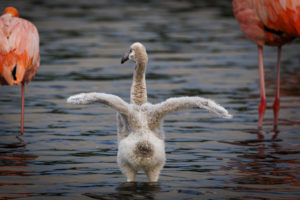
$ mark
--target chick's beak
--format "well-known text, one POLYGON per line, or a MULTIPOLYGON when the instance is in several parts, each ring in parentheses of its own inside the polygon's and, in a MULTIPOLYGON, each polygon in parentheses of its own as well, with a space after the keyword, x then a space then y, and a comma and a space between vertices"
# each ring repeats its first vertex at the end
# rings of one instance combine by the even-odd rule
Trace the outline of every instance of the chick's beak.
POLYGON ((129 58, 129 52, 125 53, 121 60, 121 64, 122 64, 128 60, 129 58))

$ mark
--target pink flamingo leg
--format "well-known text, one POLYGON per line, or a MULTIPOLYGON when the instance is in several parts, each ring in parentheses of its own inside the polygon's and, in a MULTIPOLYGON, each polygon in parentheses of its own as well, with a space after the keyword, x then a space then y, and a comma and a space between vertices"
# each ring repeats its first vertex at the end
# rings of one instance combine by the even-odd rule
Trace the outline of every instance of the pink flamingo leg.
POLYGON ((21 96, 22 101, 21 110, 21 135, 23 135, 24 131, 24 107, 25 93, 24 95, 25 91, 25 85, 26 84, 22 83, 22 96, 21 94, 22 98, 21 96))
POLYGON ((259 68, 260 86, 260 96, 259 113, 259 120, 258 127, 261 128, 262 126, 263 117, 265 112, 266 106, 266 102, 265 87, 264 74, 263 57, 263 47, 259 45, 258 44, 259 60, 259 68))
POLYGON ((276 80, 277 78, 276 87, 276 95, 275 100, 273 105, 274 117, 274 129, 277 129, 278 118, 279 114, 280 106, 280 66, 281 50, 281 46, 279 46, 278 49, 277 67, 277 73, 276 78, 277 76, 276 80))

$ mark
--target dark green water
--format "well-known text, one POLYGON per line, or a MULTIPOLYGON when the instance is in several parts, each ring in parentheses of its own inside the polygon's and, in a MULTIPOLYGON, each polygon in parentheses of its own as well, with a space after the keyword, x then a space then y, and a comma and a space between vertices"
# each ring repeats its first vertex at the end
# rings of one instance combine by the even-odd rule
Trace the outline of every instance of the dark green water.
POLYGON ((27 87, 25 114, 25 135, 18 139, 20 114, 20 87, 0 87, 0 199, 162 199, 300 199, 300 79, 299 64, 300 44, 299 39, 283 48, 282 61, 282 70, 281 107, 278 132, 273 131, 273 114, 271 106, 275 95, 275 80, 276 48, 265 47, 265 64, 268 104, 262 132, 257 130, 259 97, 257 55, 256 46, 244 37, 231 11, 231 1, 142 1, 84 1, 0 0, 1 12, 8 4, 18 8, 21 16, 32 21, 39 29, 41 44, 41 66, 35 78, 27 87), (203 111, 189 111, 169 115, 165 121, 167 161, 157 185, 148 184, 144 173, 138 174, 136 184, 127 184, 116 163, 117 145, 115 112, 101 105, 77 106, 66 104, 66 97, 77 93, 95 91, 115 94, 128 101, 134 64, 121 65, 120 60, 131 44, 137 41, 141 42, 146 46, 149 57, 147 72, 147 82, 149 101, 156 103, 173 96, 196 95, 213 99, 227 108, 235 117, 231 120, 219 119, 203 111), (258 140, 260 134, 264 134, 264 139, 258 140))

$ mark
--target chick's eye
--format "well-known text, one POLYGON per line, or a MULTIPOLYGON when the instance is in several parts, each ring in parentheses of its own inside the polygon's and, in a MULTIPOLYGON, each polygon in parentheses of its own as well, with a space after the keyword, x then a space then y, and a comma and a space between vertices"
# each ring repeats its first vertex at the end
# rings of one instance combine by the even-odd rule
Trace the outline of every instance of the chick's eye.
POLYGON ((132 49, 131 50, 130 48, 129 53, 132 53, 132 49))

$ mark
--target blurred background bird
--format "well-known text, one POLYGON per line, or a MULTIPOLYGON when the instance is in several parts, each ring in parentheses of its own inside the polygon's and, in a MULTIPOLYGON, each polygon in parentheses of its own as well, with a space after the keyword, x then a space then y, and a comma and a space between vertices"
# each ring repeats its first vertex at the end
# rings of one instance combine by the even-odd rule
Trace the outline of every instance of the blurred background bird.
POLYGON ((24 19, 20 18, 17 9, 13 7, 7 7, 4 11, 0 18, 0 85, 8 85, 12 86, 21 84, 22 90, 21 129, 21 135, 23 135, 24 129, 24 102, 25 84, 31 81, 35 75, 39 67, 40 62, 39 41, 39 35, 37 30, 35 26, 30 22, 24 19))
POLYGON ((300 1, 296 0, 233 0, 232 4, 233 6, 233 11, 236 18, 240 25, 240 27, 247 37, 258 45, 259 61, 260 92, 259 117, 258 127, 261 128, 264 114, 265 113, 266 105, 265 83, 264 76, 263 53, 263 45, 278 46, 277 66, 276 79, 277 79, 276 88, 276 95, 273 106, 274 116, 274 130, 277 130, 278 118, 280 106, 280 67, 281 47, 285 44, 293 41, 296 37, 300 37, 300 1))

